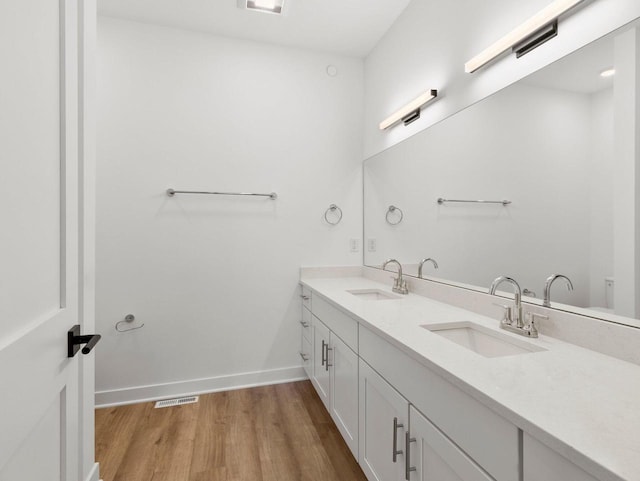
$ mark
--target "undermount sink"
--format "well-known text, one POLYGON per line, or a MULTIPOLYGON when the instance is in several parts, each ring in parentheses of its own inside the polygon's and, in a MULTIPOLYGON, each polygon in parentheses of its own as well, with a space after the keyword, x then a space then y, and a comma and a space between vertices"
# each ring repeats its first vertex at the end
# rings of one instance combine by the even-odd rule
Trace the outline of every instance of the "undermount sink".
POLYGON ((500 332, 475 323, 466 322, 452 322, 439 324, 423 325, 421 327, 441 336, 444 338, 481 355, 488 358, 517 355, 535 352, 546 351, 545 349, 525 341, 513 338, 500 332))
POLYGON ((347 290, 347 292, 363 300, 390 300, 399 299, 402 297, 377 289, 359 289, 355 290, 347 290))

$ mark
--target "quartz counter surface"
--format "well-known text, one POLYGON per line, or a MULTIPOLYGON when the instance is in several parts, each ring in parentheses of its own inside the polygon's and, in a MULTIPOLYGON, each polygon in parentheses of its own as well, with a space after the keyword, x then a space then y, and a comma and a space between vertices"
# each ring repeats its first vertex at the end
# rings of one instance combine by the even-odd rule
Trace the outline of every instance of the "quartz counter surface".
POLYGON ((390 287, 363 277, 315 278, 302 278, 300 282, 319 296, 335 304, 348 315, 404 352, 597 478, 603 480, 640 480, 640 366, 620 360, 542 335, 537 339, 530 339, 499 329, 499 321, 412 293, 393 300, 364 300, 347 291, 359 289, 376 289, 391 293, 390 287), (494 329, 502 334, 547 349, 543 351, 500 357, 486 358, 420 326, 460 321, 468 321, 494 329))

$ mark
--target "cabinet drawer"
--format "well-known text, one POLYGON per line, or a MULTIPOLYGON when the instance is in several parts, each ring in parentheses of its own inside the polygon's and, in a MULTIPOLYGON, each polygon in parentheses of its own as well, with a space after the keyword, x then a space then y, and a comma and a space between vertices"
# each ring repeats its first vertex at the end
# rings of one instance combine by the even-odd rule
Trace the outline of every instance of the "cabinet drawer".
POLYGON ((313 357, 312 346, 311 341, 303 336, 302 339, 302 344, 301 355, 302 359, 303 367, 308 377, 311 378, 312 374, 311 364, 313 357))
POLYGON ((310 311, 304 307, 302 307, 302 318, 300 322, 301 326, 302 336, 308 340, 308 342, 312 340, 311 336, 312 330, 311 326, 312 320, 311 316, 312 316, 310 311))
POLYGON ((300 286, 301 290, 300 296, 301 298, 303 307, 305 307, 311 311, 312 307, 312 291, 307 287, 302 285, 300 286))
POLYGON ((319 319, 333 332, 345 342, 354 352, 358 353, 358 323, 335 306, 316 295, 312 295, 313 308, 312 313, 319 319))
POLYGON ((360 325, 359 336, 360 356, 378 372, 432 422, 486 471, 498 481, 519 481, 520 461, 519 448, 520 444, 518 428, 456 387, 422 365, 385 340, 360 325))

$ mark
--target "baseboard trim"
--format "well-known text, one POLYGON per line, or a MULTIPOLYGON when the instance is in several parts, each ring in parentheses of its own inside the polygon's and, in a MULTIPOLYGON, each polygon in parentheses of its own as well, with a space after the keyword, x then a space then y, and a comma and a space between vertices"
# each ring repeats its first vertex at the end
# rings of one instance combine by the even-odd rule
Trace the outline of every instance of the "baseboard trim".
POLYGON ((103 408, 122 405, 154 401, 165 398, 194 395, 267 385, 298 381, 308 379, 303 367, 297 366, 264 371, 259 371, 222 376, 159 384, 111 390, 99 391, 95 393, 95 402, 96 408, 103 408))
POLYGON ((85 481, 99 481, 99 463, 94 463, 94 465, 88 475, 85 481))

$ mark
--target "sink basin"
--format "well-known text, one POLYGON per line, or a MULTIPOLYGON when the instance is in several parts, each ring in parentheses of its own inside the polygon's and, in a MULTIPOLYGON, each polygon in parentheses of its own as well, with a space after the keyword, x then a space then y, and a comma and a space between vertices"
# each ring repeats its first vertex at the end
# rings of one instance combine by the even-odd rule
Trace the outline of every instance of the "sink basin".
POLYGON ((422 325, 421 327, 441 336, 444 338, 483 356, 488 358, 517 355, 535 352, 546 351, 546 349, 537 346, 526 341, 517 339, 481 325, 470 322, 449 322, 449 323, 422 325))
POLYGON ((370 301, 389 300, 400 299, 400 296, 376 289, 360 289, 356 290, 347 290, 347 292, 363 300, 372 300, 370 301))

